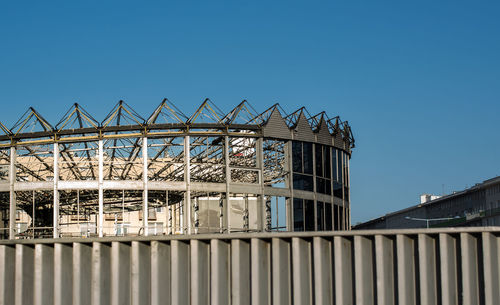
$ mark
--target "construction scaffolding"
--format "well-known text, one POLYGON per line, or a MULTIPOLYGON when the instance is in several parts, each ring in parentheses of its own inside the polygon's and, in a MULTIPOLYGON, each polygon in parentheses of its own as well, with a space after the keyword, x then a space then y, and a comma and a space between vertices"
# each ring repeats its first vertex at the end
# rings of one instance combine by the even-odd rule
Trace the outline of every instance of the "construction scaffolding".
POLYGON ((277 103, 260 114, 245 100, 226 114, 207 98, 189 118, 165 98, 146 120, 123 101, 119 102, 100 123, 79 105, 75 103, 54 127, 31 106, 10 130, 1 123, 0 150, 0 236, 4 238, 31 238, 79 236, 100 236, 216 233, 277 231, 344 230, 350 229, 349 186, 349 161, 354 140, 349 124, 338 117, 328 118, 325 112, 311 116, 304 107, 287 116, 277 103))

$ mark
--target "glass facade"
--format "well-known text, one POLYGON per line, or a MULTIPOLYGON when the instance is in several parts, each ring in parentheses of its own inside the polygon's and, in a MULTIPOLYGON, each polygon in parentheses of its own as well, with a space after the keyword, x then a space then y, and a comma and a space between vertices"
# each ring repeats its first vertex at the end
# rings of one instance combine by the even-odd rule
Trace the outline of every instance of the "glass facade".
POLYGON ((331 160, 330 156, 331 148, 328 146, 317 144, 315 146, 316 177, 316 192, 324 194, 331 195, 331 160))
POLYGON ((294 231, 315 231, 314 207, 314 200, 307 200, 296 198, 295 197, 293 202, 294 218, 294 231))
POLYGON ((313 175, 313 144, 308 142, 293 141, 292 144, 293 183, 293 188, 296 189, 308 191, 314 191, 313 175))
POLYGON ((328 145, 298 141, 292 141, 292 152, 293 188, 297 190, 313 192, 330 196, 332 196, 332 202, 327 202, 319 200, 311 200, 301 199, 294 195, 293 204, 293 217, 294 231, 305 231, 338 230, 347 229, 348 225, 349 187, 349 160, 350 156, 344 151, 328 145))

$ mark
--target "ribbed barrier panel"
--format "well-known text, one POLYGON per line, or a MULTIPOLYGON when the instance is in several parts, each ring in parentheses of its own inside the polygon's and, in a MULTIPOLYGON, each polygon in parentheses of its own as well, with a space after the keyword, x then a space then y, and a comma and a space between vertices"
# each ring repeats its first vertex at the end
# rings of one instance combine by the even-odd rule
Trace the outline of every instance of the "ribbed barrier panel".
POLYGON ((43 304, 68 304, 87 305, 110 304, 170 304, 248 305, 253 304, 293 305, 312 304, 364 305, 377 304, 500 304, 500 228, 472 228, 332 232, 206 235, 92 239, 22 240, 0 242, 0 305, 43 304))

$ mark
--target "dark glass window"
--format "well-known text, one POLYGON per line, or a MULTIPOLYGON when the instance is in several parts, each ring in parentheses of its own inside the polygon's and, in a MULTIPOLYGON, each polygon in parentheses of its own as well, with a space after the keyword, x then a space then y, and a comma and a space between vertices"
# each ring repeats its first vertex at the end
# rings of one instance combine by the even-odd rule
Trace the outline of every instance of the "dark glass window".
POLYGON ((349 189, 350 188, 346 187, 344 189, 344 199, 347 201, 349 201, 349 189))
POLYGON ((320 193, 331 195, 331 177, 330 172, 331 174, 330 165, 330 147, 324 145, 316 144, 315 147, 316 177, 317 175, 316 186, 316 191, 320 193))
POLYGON ((294 231, 304 231, 304 218, 303 201, 302 199, 294 198, 293 203, 293 213, 294 227, 294 231))
POLYGON ((322 178, 317 178, 317 183, 316 188, 317 186, 317 192, 321 193, 325 193, 325 180, 322 178))
POLYGON ((301 142, 293 141, 292 144, 292 153, 293 167, 293 171, 302 173, 302 144, 301 142))
POLYGON ((313 182, 313 177, 308 175, 304 175, 295 173, 293 175, 293 185, 294 189, 304 190, 307 191, 311 191, 311 193, 314 189, 313 182))
POLYGON ((317 188, 317 192, 329 195, 331 195, 331 184, 330 180, 318 177, 316 186, 317 188))
POLYGON ((293 175, 293 188, 296 189, 303 190, 304 188, 304 186, 303 175, 295 173, 293 175))
POLYGON ((338 171, 338 177, 337 181, 339 181, 342 185, 343 181, 343 177, 342 173, 343 165, 343 161, 342 157, 343 153, 340 151, 338 151, 337 165, 338 171))
POLYGON ((334 205, 334 230, 340 230, 339 217, 339 207, 336 205, 334 205))
POLYGON ((318 201, 317 204, 317 230, 320 231, 324 230, 325 228, 324 221, 325 223, 324 207, 324 203, 318 201))
POLYGON ((303 146, 303 160, 304 170, 303 172, 307 174, 313 174, 313 156, 312 143, 308 142, 302 142, 303 146))
POLYGON ((327 146, 323 146, 323 154, 324 166, 323 177, 328 178, 326 179, 331 179, 330 160, 330 147, 327 146))
POLYGON ((343 199, 342 184, 338 182, 334 182, 333 185, 333 195, 338 198, 343 199))
POLYGON ((328 231, 332 230, 332 204, 327 202, 325 202, 325 230, 329 230, 328 231))
POLYGON ((323 157, 322 159, 323 154, 322 145, 316 144, 315 147, 315 153, 316 171, 316 175, 322 177, 323 177, 323 157))
POLYGON ((303 190, 310 191, 312 192, 314 189, 313 178, 312 176, 304 175, 303 174, 304 186, 303 190))
POLYGON ((296 141, 293 141, 292 144, 293 172, 294 170, 293 179, 293 185, 294 189, 304 190, 309 191, 314 191, 314 183, 312 174, 313 172, 312 168, 313 162, 312 147, 312 143, 296 141))
POLYGON ((314 201, 312 200, 304 200, 305 228, 306 231, 314 231, 315 228, 314 223, 314 201))
POLYGON ((332 177, 334 181, 338 181, 337 166, 337 149, 333 148, 332 149, 332 177))
POLYGON ((343 164, 344 168, 344 183, 347 187, 349 183, 349 181, 348 177, 349 177, 348 159, 348 156, 345 152, 343 161, 344 160, 343 164))

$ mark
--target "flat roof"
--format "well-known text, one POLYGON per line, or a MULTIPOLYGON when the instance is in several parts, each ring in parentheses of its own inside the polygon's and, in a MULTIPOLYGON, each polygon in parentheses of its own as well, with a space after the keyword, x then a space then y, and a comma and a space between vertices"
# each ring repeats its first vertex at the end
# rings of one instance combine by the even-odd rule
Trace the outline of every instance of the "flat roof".
POLYGON ((485 180, 481 183, 478 183, 471 187, 460 191, 454 192, 429 201, 408 207, 404 209, 389 213, 384 215, 353 226, 354 229, 358 226, 369 224, 384 220, 385 218, 393 216, 407 212, 426 206, 437 204, 441 202, 461 196, 471 192, 473 192, 491 185, 500 183, 500 176, 498 176, 493 178, 485 180))

